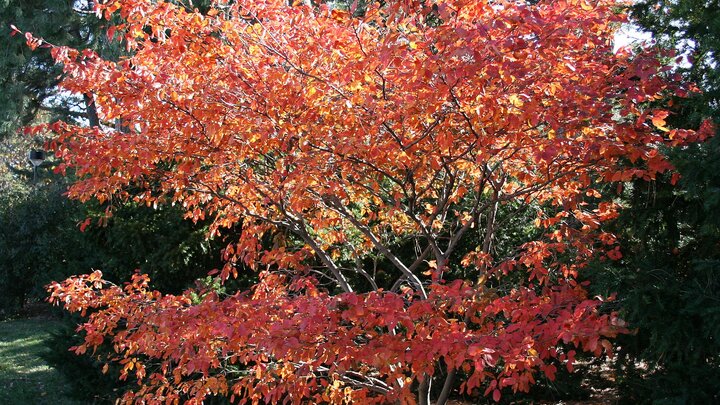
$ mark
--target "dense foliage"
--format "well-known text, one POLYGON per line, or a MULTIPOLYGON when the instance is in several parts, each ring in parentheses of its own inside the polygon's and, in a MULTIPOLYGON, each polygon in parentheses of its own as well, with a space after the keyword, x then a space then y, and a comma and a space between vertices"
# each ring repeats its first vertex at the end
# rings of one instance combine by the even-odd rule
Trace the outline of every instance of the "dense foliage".
POLYGON ((590 298, 576 277, 593 258, 621 259, 615 236, 602 230, 602 223, 617 216, 616 204, 601 200, 604 183, 654 178, 671 167, 657 148, 705 138, 711 129, 705 124, 699 132, 668 128, 669 112, 657 103, 668 94, 684 95, 688 89, 662 75, 669 70, 649 51, 612 53, 611 35, 622 19, 612 2, 555 1, 526 5, 494 1, 396 2, 369 5, 361 12, 275 2, 216 2, 202 13, 163 2, 126 0, 100 5, 98 13, 116 22, 107 33, 123 42, 129 55, 116 61, 26 35, 31 47, 47 47, 65 71, 64 89, 91 97, 97 108, 97 125, 84 127, 65 122, 35 128, 56 132, 55 153, 80 177, 69 190, 76 199, 182 206, 189 218, 210 220, 210 235, 236 230, 236 240, 226 247, 222 278, 237 274, 240 264, 263 271, 251 292, 224 296, 209 288, 169 296, 149 289, 147 276, 137 275, 124 287, 108 282, 99 271, 52 285, 53 300, 89 316, 79 354, 112 340, 123 378, 133 374, 141 385, 124 400, 200 402, 209 394, 233 396, 246 401, 412 401, 429 402, 432 380, 439 381, 438 402, 444 403, 460 374, 463 392, 481 391, 499 400, 503 389, 526 391, 539 371, 552 380, 559 364, 572 369, 576 349, 599 355, 612 348, 608 339, 625 330, 614 313, 599 313, 600 298, 590 298), (501 220, 503 210, 535 211, 535 229, 508 238, 517 228, 501 220))
MULTIPOLYGON (((626 320, 636 328, 636 333, 621 338, 622 349, 617 371, 622 395, 629 403, 647 402, 672 404, 713 403, 720 401, 720 304, 720 206, 720 139, 716 136, 705 143, 666 151, 681 177, 676 185, 670 176, 662 176, 652 183, 634 182, 621 196, 628 208, 615 226, 624 249, 624 258, 613 267, 602 266, 596 277, 599 292, 616 291, 626 320)), ((633 9, 633 16, 643 29, 650 31, 658 45, 673 49, 687 57, 674 69, 703 90, 686 99, 675 99, 669 122, 678 126, 698 126, 704 117, 720 118, 720 78, 717 67, 720 47, 720 21, 717 4, 692 0, 638 2, 633 9)))
POLYGON ((68 199, 62 195, 67 185, 60 182, 43 182, 30 188, 26 194, 7 196, 1 199, 0 213, 0 309, 7 314, 22 306, 30 300, 39 300, 45 296, 44 286, 52 280, 86 272, 94 268, 103 268, 110 280, 123 280, 130 276, 136 269, 153 276, 158 288, 168 292, 180 292, 205 275, 202 270, 222 267, 219 241, 206 241, 205 228, 183 220, 180 212, 170 207, 158 210, 130 205, 117 208, 116 217, 101 226, 97 225, 103 211, 68 199), (93 223, 82 233, 78 228, 87 218, 93 223))
MULTIPOLYGON (((182 212, 176 207, 154 208, 136 204, 115 204, 113 220, 100 220, 108 205, 92 204, 84 206, 63 196, 74 175, 62 176, 51 173, 57 161, 50 153, 34 175, 28 159, 28 151, 43 149, 47 134, 28 136, 17 130, 23 125, 61 119, 82 124, 94 123, 97 115, 91 97, 81 94, 73 95, 57 87, 63 69, 56 65, 48 49, 30 50, 21 39, 11 37, 14 25, 42 33, 47 40, 78 47, 91 48, 108 58, 117 59, 122 52, 122 47, 108 41, 104 31, 109 22, 97 18, 94 13, 94 1, 27 1, 5 0, 0 3, 0 18, 4 23, 0 30, 0 81, 3 89, 0 102, 0 312, 7 314, 28 302, 44 297, 44 287, 49 281, 101 267, 112 280, 126 279, 136 268, 152 276, 159 288, 169 292, 178 292, 191 285, 210 268, 221 267, 219 241, 206 241, 206 223, 193 224, 182 220, 182 212), (80 224, 87 232, 79 232, 80 224)), ((202 0, 191 5, 202 7, 202 0)))
POLYGON ((97 35, 103 23, 92 15, 93 1, 30 1, 4 0, 0 3, 0 19, 3 23, 0 29, 0 86, 3 90, 0 95, 0 313, 7 316, 30 300, 42 298, 44 286, 55 278, 87 271, 89 264, 97 265, 89 245, 77 231, 77 223, 85 210, 76 202, 68 201, 61 195, 67 186, 67 180, 51 174, 52 160, 45 161, 34 174, 27 155, 31 150, 43 149, 44 136, 28 137, 17 132, 23 125, 60 119, 81 123, 87 116, 87 109, 82 97, 75 97, 68 94, 63 98, 57 96, 62 93, 57 86, 63 70, 55 64, 48 50, 32 50, 12 35, 11 23, 41 32, 50 40, 83 47, 101 48, 97 35))

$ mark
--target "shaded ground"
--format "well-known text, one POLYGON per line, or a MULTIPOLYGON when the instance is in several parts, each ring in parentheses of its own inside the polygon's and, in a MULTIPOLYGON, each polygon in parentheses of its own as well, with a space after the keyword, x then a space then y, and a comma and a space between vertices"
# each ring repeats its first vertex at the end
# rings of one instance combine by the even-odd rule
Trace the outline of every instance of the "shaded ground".
POLYGON ((12 405, 17 404, 34 404, 73 405, 82 403, 68 398, 70 389, 63 377, 58 371, 47 364, 42 356, 50 350, 45 343, 51 338, 50 333, 62 325, 59 321, 43 317, 13 320, 0 322, 0 404, 12 405))

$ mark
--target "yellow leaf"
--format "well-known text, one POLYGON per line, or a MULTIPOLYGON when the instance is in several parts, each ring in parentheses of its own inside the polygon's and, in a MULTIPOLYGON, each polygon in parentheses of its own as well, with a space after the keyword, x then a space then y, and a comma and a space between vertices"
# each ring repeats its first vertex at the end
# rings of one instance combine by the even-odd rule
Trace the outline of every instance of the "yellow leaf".
POLYGON ((668 115, 668 111, 664 111, 660 110, 662 111, 656 111, 651 120, 653 125, 657 128, 661 130, 662 131, 667 132, 670 130, 666 127, 666 123, 665 119, 668 115))
POLYGON ((562 89, 562 86, 558 83, 553 82, 555 83, 550 83, 549 87, 549 91, 550 95, 555 95, 557 91, 562 89))
POLYGON ((518 107, 522 107, 524 104, 522 100, 515 94, 512 94, 508 99, 513 106, 518 107))
POLYGON ((362 89, 362 83, 361 83, 358 81, 354 81, 348 86, 348 90, 352 91, 356 91, 362 89))

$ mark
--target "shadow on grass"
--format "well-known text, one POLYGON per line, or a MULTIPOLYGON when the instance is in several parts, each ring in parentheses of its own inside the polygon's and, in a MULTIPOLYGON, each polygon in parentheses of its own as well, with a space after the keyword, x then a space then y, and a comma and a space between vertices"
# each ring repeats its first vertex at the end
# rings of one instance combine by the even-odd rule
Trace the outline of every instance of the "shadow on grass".
POLYGON ((62 324, 57 320, 38 318, 20 319, 0 322, 0 403, 7 404, 47 404, 72 405, 81 403, 68 397, 69 387, 64 377, 43 359, 50 350, 47 344, 52 332, 62 324))

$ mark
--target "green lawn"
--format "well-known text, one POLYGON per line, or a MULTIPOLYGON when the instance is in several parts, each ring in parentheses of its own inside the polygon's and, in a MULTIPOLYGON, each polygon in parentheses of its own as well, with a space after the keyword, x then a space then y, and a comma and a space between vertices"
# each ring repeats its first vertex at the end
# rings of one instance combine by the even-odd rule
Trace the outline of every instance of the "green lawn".
POLYGON ((54 404, 65 405, 82 403, 68 398, 69 389, 62 375, 56 370, 48 365, 42 356, 50 350, 46 345, 52 331, 60 327, 61 323, 53 319, 32 318, 0 322, 0 404, 6 405, 23 404, 54 404))

